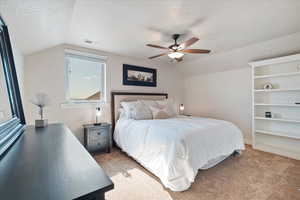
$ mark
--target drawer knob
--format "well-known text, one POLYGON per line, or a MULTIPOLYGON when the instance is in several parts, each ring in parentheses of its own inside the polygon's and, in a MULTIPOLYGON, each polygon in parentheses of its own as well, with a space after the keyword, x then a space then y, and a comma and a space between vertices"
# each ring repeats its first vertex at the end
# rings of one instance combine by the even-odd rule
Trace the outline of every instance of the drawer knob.
POLYGON ((101 132, 96 133, 99 135, 101 135, 101 132))

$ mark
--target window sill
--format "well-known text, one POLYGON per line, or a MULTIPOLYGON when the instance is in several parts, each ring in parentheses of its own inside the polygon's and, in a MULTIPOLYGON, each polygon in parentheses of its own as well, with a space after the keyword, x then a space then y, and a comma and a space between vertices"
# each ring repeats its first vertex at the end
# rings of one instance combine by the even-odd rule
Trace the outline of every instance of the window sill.
POLYGON ((108 102, 100 101, 98 102, 65 102, 60 104, 60 107, 63 108, 93 108, 98 107, 107 103, 108 102))

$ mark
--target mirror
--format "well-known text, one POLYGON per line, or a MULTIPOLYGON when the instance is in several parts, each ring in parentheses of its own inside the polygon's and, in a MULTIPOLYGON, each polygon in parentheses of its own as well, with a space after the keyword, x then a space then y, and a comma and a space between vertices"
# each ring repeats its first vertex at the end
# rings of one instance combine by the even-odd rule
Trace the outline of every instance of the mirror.
POLYGON ((0 17, 0 75, 0 163, 2 157, 5 156, 9 149, 14 143, 22 134, 25 128, 25 119, 21 99, 18 82, 17 75, 15 67, 13 55, 8 29, 4 21, 0 15, 0 17))
POLYGON ((0 66, 0 123, 7 121, 12 118, 12 113, 9 99, 8 90, 6 82, 6 78, 5 77, 2 57, 1 55, 0 66))

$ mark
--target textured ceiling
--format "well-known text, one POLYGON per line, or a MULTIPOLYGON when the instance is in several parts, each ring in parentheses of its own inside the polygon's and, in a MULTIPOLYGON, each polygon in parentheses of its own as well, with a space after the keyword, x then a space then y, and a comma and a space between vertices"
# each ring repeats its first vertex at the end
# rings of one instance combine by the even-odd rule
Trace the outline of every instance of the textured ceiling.
MULTIPOLYGON (((211 49, 213 53, 223 52, 290 34, 300 31, 300 0, 253 0, 249 1, 237 0, 227 0, 223 1, 217 0, 133 0, 0 0, 0 11, 9 26, 10 31, 15 39, 17 44, 24 54, 28 54, 62 43, 68 43, 106 51, 122 55, 143 58, 160 53, 160 50, 153 49, 145 46, 146 42, 168 46, 172 43, 170 36, 174 33, 183 33, 182 41, 193 36, 201 38, 199 42, 195 44, 193 48, 211 49), (84 43, 87 39, 93 41, 93 45, 84 43)), ((205 55, 188 55, 185 59, 189 61, 203 57, 205 55)), ((157 59, 163 61, 168 61, 167 57, 157 59)))

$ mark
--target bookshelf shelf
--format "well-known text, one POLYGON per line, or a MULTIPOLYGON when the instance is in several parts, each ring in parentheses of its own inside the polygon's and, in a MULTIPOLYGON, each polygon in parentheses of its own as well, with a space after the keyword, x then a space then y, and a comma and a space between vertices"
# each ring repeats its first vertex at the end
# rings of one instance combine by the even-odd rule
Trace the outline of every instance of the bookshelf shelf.
POLYGON ((299 107, 300 109, 300 104, 273 104, 259 103, 255 103, 255 106, 271 106, 286 107, 299 107))
POLYGON ((257 133, 269 135, 273 136, 284 137, 294 139, 300 140, 300 133, 298 134, 294 134, 292 135, 288 133, 277 132, 273 131, 259 130, 254 131, 257 133))
POLYGON ((289 73, 282 73, 267 75, 259 75, 254 77, 254 79, 259 79, 274 78, 279 77, 292 76, 296 76, 300 75, 300 72, 291 72, 289 73))

